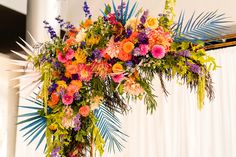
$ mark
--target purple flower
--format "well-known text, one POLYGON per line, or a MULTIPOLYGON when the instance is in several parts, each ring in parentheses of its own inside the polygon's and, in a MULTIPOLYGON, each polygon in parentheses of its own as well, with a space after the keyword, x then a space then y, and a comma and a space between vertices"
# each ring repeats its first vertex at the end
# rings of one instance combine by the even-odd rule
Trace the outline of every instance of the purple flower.
POLYGON ((69 79, 65 76, 62 76, 61 79, 62 80, 66 82, 68 82, 69 79))
POLYGON ((79 78, 78 74, 72 74, 72 80, 78 80, 79 78))
POLYGON ((93 57, 96 59, 100 60, 102 58, 101 53, 101 51, 97 49, 93 51, 93 57))
POLYGON ((79 100, 81 99, 81 94, 80 96, 79 92, 76 92, 74 95, 74 99, 78 101, 79 100))
POLYGON ((81 126, 80 128, 81 123, 80 118, 80 114, 78 114, 74 117, 73 121, 74 119, 74 126, 75 124, 74 130, 76 131, 80 130, 81 126))
POLYGON ((85 15, 85 17, 91 18, 91 16, 92 16, 90 12, 89 7, 86 1, 85 0, 83 8, 85 15))
POLYGON ((128 29, 127 27, 126 34, 126 38, 129 38, 132 33, 132 29, 129 27, 128 29))
POLYGON ((47 29, 49 34, 50 34, 50 38, 52 39, 56 37, 57 37, 56 33, 52 27, 50 26, 48 22, 44 20, 43 23, 46 25, 43 27, 47 29))
POLYGON ((148 44, 148 38, 146 34, 147 33, 142 32, 140 34, 139 32, 137 39, 138 37, 139 44, 148 44))
POLYGON ((80 44, 80 48, 82 49, 85 48, 86 44, 86 42, 82 41, 80 44))
POLYGON ((189 69, 189 70, 195 73, 200 74, 201 73, 201 69, 200 66, 199 66, 196 64, 194 64, 187 62, 187 66, 191 67, 189 69))
POLYGON ((50 94, 59 86, 57 84, 53 83, 49 88, 48 90, 50 94))
POLYGON ((123 1, 121 5, 118 5, 118 12, 120 15, 121 11, 122 9, 123 11, 126 7, 126 3, 124 2, 123 1))
POLYGON ((185 57, 190 57, 190 51, 188 50, 182 50, 184 51, 180 51, 179 50, 178 55, 185 57))
POLYGON ((135 56, 139 56, 140 54, 140 49, 141 48, 137 47, 133 50, 133 55, 135 56))
POLYGON ((57 157, 60 150, 60 147, 57 147, 53 149, 51 153, 51 157, 57 157))
POLYGON ((144 11, 140 19, 141 23, 144 24, 145 23, 149 13, 147 9, 146 11, 144 11))
POLYGON ((136 56, 132 56, 132 60, 135 64, 139 64, 141 60, 140 58, 136 56))
POLYGON ((125 61, 125 66, 130 67, 134 66, 133 65, 132 61, 127 61, 126 63, 125 61))

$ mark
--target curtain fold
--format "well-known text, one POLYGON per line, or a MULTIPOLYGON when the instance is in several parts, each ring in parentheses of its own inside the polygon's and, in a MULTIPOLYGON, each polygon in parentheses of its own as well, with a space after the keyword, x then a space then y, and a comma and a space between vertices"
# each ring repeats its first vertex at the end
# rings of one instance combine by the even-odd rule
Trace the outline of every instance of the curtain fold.
POLYGON ((197 107, 196 94, 185 87, 180 85, 179 81, 175 80, 170 82, 165 82, 170 95, 166 98, 161 91, 157 78, 153 83, 156 95, 158 95, 158 103, 159 105, 156 112, 152 115, 146 115, 146 109, 142 102, 131 103, 133 109, 131 113, 124 117, 121 116, 121 120, 123 125, 124 131, 129 135, 128 142, 124 144, 126 148, 122 152, 114 154, 107 154, 104 156, 123 157, 236 157, 236 105, 235 101, 236 97, 236 47, 231 47, 222 49, 214 50, 207 52, 211 55, 216 58, 217 64, 221 67, 212 73, 212 76, 215 88, 215 98, 211 103, 206 99, 204 108, 200 112, 197 107))

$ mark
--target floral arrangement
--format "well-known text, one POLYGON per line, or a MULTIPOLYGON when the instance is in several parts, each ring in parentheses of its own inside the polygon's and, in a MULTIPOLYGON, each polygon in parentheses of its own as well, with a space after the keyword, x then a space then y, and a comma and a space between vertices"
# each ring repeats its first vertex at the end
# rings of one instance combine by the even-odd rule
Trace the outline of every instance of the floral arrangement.
POLYGON ((45 27, 49 32, 51 40, 44 43, 37 43, 32 36, 34 43, 33 47, 23 40, 25 46, 18 43, 28 55, 25 55, 12 51, 27 61, 14 60, 13 62, 23 67, 23 71, 31 78, 36 79, 30 85, 39 86, 39 93, 35 93, 36 97, 28 98, 34 105, 19 107, 36 110, 19 117, 28 117, 17 124, 30 123, 20 130, 28 130, 24 136, 32 142, 42 133, 37 146, 38 147, 46 137, 45 155, 55 157, 59 156, 78 157, 85 156, 89 153, 91 157, 98 151, 102 157, 104 149, 113 150, 117 148, 121 151, 126 135, 120 129, 121 125, 115 113, 126 113, 132 107, 128 105, 129 100, 144 100, 148 112, 152 113, 156 110, 157 104, 152 88, 152 81, 155 76, 159 77, 163 91, 168 95, 163 78, 169 80, 176 78, 192 90, 197 91, 198 107, 203 108, 205 94, 210 99, 214 99, 214 95, 210 71, 216 69, 216 64, 214 58, 207 56, 203 42, 219 35, 225 28, 222 24, 224 20, 223 15, 218 15, 214 12, 199 15, 196 19, 193 15, 184 26, 184 14, 181 14, 178 23, 174 23, 173 0, 167 0, 163 14, 156 17, 151 16, 148 11, 136 10, 137 3, 131 6, 129 1, 123 2, 117 7, 114 2, 110 5, 105 3, 105 10, 100 12, 103 14, 93 21, 88 5, 85 1, 83 9, 87 18, 77 28, 70 23, 64 21, 59 15, 56 19, 64 32, 60 37, 48 23, 44 21, 45 27))

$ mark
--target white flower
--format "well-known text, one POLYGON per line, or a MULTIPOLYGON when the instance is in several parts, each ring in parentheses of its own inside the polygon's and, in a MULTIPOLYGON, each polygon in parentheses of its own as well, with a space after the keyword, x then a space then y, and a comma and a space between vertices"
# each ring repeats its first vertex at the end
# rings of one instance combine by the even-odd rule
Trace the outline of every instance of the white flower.
POLYGON ((85 39, 86 35, 86 29, 81 29, 78 34, 77 33, 76 40, 77 42, 81 42, 85 39))
POLYGON ((130 18, 130 19, 126 21, 125 29, 126 28, 130 27, 133 29, 131 30, 136 30, 139 24, 140 24, 140 20, 137 18, 130 18))

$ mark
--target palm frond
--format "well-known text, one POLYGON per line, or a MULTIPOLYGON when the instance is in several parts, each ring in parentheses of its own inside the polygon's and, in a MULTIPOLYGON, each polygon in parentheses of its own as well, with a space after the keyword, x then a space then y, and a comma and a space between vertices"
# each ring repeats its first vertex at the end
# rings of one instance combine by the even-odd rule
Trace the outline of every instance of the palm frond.
POLYGON ((178 42, 179 41, 188 41, 195 42, 201 40, 205 40, 205 41, 213 39, 221 36, 225 34, 228 28, 228 27, 224 25, 224 24, 229 22, 225 16, 225 14, 220 14, 216 11, 212 12, 203 13, 205 12, 203 12, 197 16, 195 16, 195 11, 193 14, 187 22, 188 23, 184 24, 185 16, 184 12, 181 12, 177 23, 173 28, 173 32, 174 40, 178 42))
MULTIPOLYGON (((33 103, 29 106, 18 106, 21 108, 30 109, 32 112, 27 113, 19 115, 18 117, 20 118, 24 118, 25 119, 20 121, 16 124, 22 124, 25 126, 19 130, 22 131, 26 131, 28 132, 24 133, 23 137, 25 137, 25 141, 29 140, 29 143, 27 144, 31 144, 34 141, 41 135, 37 144, 36 148, 37 150, 42 143, 45 138, 46 120, 46 118, 40 115, 40 110, 43 110, 43 103, 39 100, 33 97, 29 98, 31 99, 26 99, 31 102, 33 103)), ((34 93, 35 95, 37 94, 35 93, 34 93)))
POLYGON ((114 114, 114 113, 109 110, 105 105, 102 105, 98 108, 100 109, 95 110, 94 113, 98 120, 97 125, 97 126, 100 130, 100 132, 102 136, 106 143, 106 147, 110 153, 113 149, 114 153, 117 148, 120 152, 124 147, 122 143, 123 142, 127 141, 126 140, 127 135, 123 133, 120 129, 121 128, 121 124, 119 120, 114 114))

